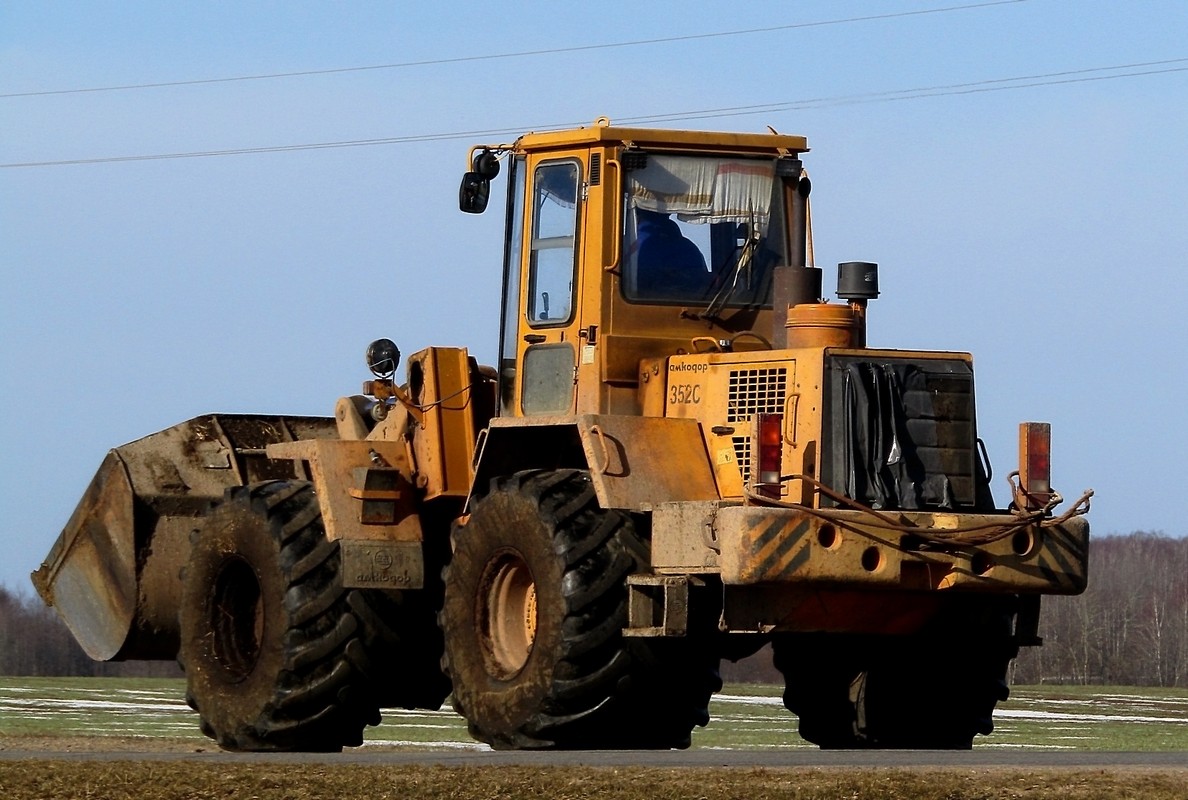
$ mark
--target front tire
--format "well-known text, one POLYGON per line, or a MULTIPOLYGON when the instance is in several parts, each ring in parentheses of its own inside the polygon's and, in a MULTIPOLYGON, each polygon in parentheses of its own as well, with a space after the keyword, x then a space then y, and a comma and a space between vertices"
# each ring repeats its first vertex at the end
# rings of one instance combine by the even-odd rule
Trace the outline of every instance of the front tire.
POLYGON ((240 751, 339 751, 344 746, 361 744, 363 727, 380 722, 372 664, 365 641, 367 633, 357 609, 367 609, 366 596, 341 588, 339 544, 326 540, 313 485, 302 481, 277 481, 230 489, 196 534, 183 580, 179 660, 187 676, 187 702, 200 713, 202 730, 225 749, 240 751))
POLYGON ((627 575, 648 569, 648 546, 636 533, 632 517, 620 511, 600 509, 588 472, 574 470, 524 472, 494 481, 490 493, 476 501, 467 524, 454 527, 454 553, 448 569, 441 623, 446 641, 445 665, 453 681, 453 707, 467 719, 471 735, 498 748, 630 749, 688 747, 693 726, 707 724, 709 696, 720 687, 711 648, 696 640, 649 642, 627 640, 621 633, 627 622, 627 575))

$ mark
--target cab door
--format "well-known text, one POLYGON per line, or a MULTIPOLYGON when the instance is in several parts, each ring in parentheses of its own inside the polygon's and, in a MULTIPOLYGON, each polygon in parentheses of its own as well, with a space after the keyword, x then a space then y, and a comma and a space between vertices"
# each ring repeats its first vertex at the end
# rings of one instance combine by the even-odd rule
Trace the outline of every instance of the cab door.
MULTIPOLYGON (((515 395, 503 391, 503 414, 519 416, 570 414, 574 409, 581 309, 579 272, 584 209, 584 161, 582 153, 564 154, 531 154, 519 166, 524 169, 524 193, 522 197, 522 225, 508 226, 520 237, 518 287, 508 286, 505 297, 504 354, 509 357, 515 347, 515 395), (514 297, 518 299, 518 309, 510 307, 514 297), (516 333, 514 341, 510 340, 513 329, 516 333)), ((509 263, 509 279, 515 268, 509 263)))

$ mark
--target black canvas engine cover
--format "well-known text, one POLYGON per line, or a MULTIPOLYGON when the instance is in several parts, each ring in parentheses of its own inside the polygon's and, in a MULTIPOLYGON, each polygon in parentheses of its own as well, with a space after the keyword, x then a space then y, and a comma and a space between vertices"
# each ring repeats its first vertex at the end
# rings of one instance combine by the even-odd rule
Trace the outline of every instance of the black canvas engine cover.
POLYGON ((859 357, 830 358, 828 385, 829 398, 824 468, 826 482, 852 499, 877 509, 932 509, 989 510, 993 508, 986 474, 978 457, 972 372, 966 362, 959 360, 866 359, 859 357))

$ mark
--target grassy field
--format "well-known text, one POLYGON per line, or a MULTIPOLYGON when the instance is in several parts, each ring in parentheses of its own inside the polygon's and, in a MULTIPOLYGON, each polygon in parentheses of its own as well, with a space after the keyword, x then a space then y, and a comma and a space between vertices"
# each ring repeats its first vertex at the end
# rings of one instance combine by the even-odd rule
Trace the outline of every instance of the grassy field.
MULTIPOLYGON (((977 739, 976 748, 1041 748, 1086 750, 1155 750, 1188 751, 1188 691, 1124 687, 1015 687, 1010 700, 998 705, 995 734, 977 739)), ((111 739, 133 737, 173 742, 180 747, 211 745, 198 731, 196 717, 182 701, 184 686, 181 680, 0 678, 0 747, 15 745, 12 739, 79 738, 111 739)), ((796 717, 782 707, 777 686, 728 686, 711 704, 712 723, 694 733, 694 747, 777 750, 813 747, 798 737, 796 717)), ((469 738, 461 719, 447 707, 437 712, 386 711, 382 725, 367 731, 368 744, 404 748, 454 749, 483 747, 469 738)))
MULTIPOLYGON (((109 761, 67 761, 49 752, 62 750, 193 751, 214 749, 198 731, 195 716, 182 701, 183 683, 175 680, 65 679, 0 678, 0 749, 46 749, 46 758, 0 761, 0 796, 5 800, 48 800, 52 798, 94 798, 140 800, 243 798, 266 800, 360 797, 411 800, 566 800, 584 798, 671 800, 859 799, 916 800, 1108 800, 1119 798, 1182 800, 1188 797, 1188 770, 1035 770, 1009 768, 895 769, 719 769, 474 767, 239 764, 137 761, 135 754, 109 761)), ((977 740, 976 748, 1056 748, 1090 750, 1188 750, 1188 691, 1090 687, 1020 687, 1000 707, 995 735, 977 740)), ((729 686, 712 702, 713 723, 695 734, 694 747, 781 750, 812 747, 798 738, 795 717, 783 709, 775 686, 729 686)), ((430 713, 388 711, 383 724, 368 731, 368 747, 433 750, 484 747, 470 740, 461 719, 448 709, 430 713)))

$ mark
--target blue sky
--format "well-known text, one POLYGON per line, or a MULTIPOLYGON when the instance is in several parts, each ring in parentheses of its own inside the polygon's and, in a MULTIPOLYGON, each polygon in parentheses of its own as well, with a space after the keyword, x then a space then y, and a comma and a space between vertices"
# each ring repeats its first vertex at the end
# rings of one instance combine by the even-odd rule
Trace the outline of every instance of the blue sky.
POLYGON ((388 335, 407 353, 429 345, 463 345, 488 364, 497 349, 501 214, 469 217, 456 210, 457 185, 469 144, 513 135, 442 136, 677 114, 667 126, 799 133, 809 138, 817 263, 828 268, 845 259, 879 261, 883 295, 871 308, 870 341, 875 346, 968 350, 976 355, 980 430, 1000 476, 1014 468, 1017 421, 1052 422, 1054 484, 1068 497, 1096 488, 1091 521, 1097 533, 1151 530, 1182 536, 1185 376, 1188 159, 1188 4, 1041 0, 986 4, 947 0, 604 3, 514 2, 481 10, 469 3, 14 2, 0 5, 0 353, 0 502, 7 553, 0 563, 0 584, 24 589, 108 449, 207 411, 330 415, 337 396, 358 392, 367 342, 388 335), (32 167, 8 165, 407 137, 430 140, 377 146, 32 167), (45 92, 446 60, 450 62, 283 78, 60 94, 45 92), (709 116, 698 111, 776 105, 765 113, 709 116), (542 50, 559 52, 479 60, 458 59, 542 50), (699 36, 618 47, 588 46, 699 36))

